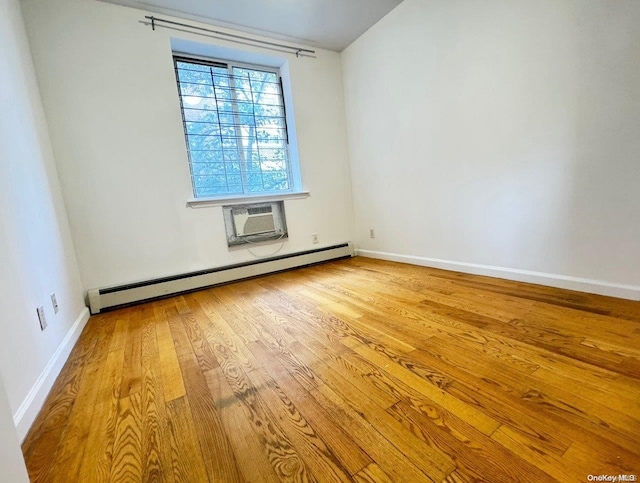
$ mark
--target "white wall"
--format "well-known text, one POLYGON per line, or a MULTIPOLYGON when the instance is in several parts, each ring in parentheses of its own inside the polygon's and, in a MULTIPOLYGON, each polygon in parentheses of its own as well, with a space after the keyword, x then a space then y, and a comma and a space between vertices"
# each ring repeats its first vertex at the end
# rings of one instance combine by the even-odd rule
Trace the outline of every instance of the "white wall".
POLYGON ((390 258, 633 297, 640 296, 640 55, 640 1, 554 0, 406 0, 342 53, 357 242, 364 253, 390 258), (367 236, 370 226, 376 229, 376 239, 367 236))
POLYGON ((0 138, 0 366, 10 407, 22 438, 36 415, 87 316, 82 296, 83 291, 76 262, 43 111, 18 0, 0 0, 0 138), (37 305, 43 305, 49 325, 45 331, 41 332, 36 314, 37 305), (56 293, 60 311, 55 316, 49 296, 52 291, 56 293))
POLYGON ((17 437, 11 412, 8 404, 5 387, 0 376, 0 468, 2 472, 3 481, 14 483, 25 482, 29 481, 23 457, 17 437))
MULTIPOLYGON (((101 287, 213 267, 253 259, 247 249, 228 250, 221 207, 187 209, 186 200, 192 196, 186 151, 170 47, 171 36, 238 49, 239 45, 162 29, 154 31, 140 24, 145 12, 90 0, 26 0, 23 4, 35 64, 51 134, 82 277, 86 288, 101 287)), ((280 253, 294 252, 349 240, 352 214, 340 55, 333 52, 319 50, 317 59, 299 58, 286 54, 289 64, 303 183, 312 197, 285 202, 289 239, 280 253), (320 245, 311 245, 311 233, 319 233, 320 245)), ((279 245, 251 248, 258 255, 273 253, 279 245)), ((259 53, 270 53, 261 49, 245 47, 259 53)))

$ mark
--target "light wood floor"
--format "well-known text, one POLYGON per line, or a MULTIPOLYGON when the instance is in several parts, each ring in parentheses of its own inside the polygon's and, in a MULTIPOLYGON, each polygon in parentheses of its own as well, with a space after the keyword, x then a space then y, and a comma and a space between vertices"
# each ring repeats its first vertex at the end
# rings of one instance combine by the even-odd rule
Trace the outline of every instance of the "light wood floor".
POLYGON ((90 320, 23 446, 31 480, 68 482, 129 481, 233 482, 238 481, 492 481, 587 481, 587 475, 640 474, 640 303, 362 258, 354 258, 230 285, 103 314, 90 320))

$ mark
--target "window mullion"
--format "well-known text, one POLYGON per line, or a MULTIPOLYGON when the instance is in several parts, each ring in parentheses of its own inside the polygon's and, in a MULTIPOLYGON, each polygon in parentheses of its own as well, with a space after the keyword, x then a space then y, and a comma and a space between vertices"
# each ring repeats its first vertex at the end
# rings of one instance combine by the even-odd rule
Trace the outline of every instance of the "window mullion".
POLYGON ((232 108, 235 122, 234 133, 236 134, 235 138, 235 142, 240 162, 241 178, 243 193, 248 193, 248 184, 247 163, 242 145, 241 136, 238 136, 238 129, 242 130, 238 111, 236 87, 233 72, 233 66, 228 63, 227 68, 229 75, 229 82, 232 101, 232 108))
POLYGON ((184 106, 181 86, 180 79, 178 73, 178 68, 177 61, 174 57, 174 68, 177 82, 177 86, 179 95, 179 99, 184 133, 185 135, 187 152, 189 161, 189 167, 191 178, 192 190, 196 199, 198 196, 194 175, 192 158, 191 151, 189 143, 188 132, 186 120, 184 112, 184 106))
POLYGON ((289 134, 287 117, 286 108, 284 97, 284 90, 283 86, 282 77, 278 76, 280 90, 279 91, 283 117, 284 118, 285 140, 281 139, 285 152, 285 158, 287 178, 287 183, 288 189, 292 189, 294 187, 292 185, 294 177, 293 176, 292 167, 290 161, 290 151, 289 134))
POLYGON ((224 147, 223 134, 220 119, 219 108, 214 77, 213 70, 210 66, 210 72, 215 103, 216 105, 216 116, 218 123, 220 143, 221 143, 220 147, 222 155, 222 162, 225 175, 225 183, 228 193, 229 191, 229 186, 227 174, 226 164, 224 154, 224 147))
POLYGON ((256 149, 258 156, 258 160, 260 168, 261 180, 262 188, 263 192, 265 190, 264 181, 264 174, 262 170, 262 157, 260 151, 258 140, 258 128, 255 113, 255 102, 250 75, 248 73, 249 90, 250 89, 252 105, 252 111, 254 123, 254 135, 256 143, 256 149))

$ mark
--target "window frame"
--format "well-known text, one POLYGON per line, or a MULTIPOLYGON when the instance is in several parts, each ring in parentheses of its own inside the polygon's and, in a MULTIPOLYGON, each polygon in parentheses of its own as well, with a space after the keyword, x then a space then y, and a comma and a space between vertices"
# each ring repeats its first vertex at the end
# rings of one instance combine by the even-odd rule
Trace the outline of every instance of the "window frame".
MULTIPOLYGON (((293 163, 296 163, 296 172, 300 172, 299 161, 291 155, 291 132, 289 128, 292 123, 291 112, 287 105, 285 90, 285 84, 281 72, 281 68, 270 66, 196 55, 173 51, 172 59, 182 122, 192 193, 193 197, 187 200, 187 205, 194 207, 201 205, 218 205, 245 200, 252 201, 267 201, 283 199, 296 199, 305 198, 311 194, 301 189, 301 182, 299 176, 295 176, 293 163), (275 74, 278 80, 282 105, 285 137, 283 137, 286 160, 286 171, 288 186, 287 190, 248 192, 244 181, 242 185, 243 193, 235 193, 206 196, 197 196, 189 141, 184 110, 183 99, 177 65, 179 61, 197 63, 209 66, 226 68, 230 83, 233 84, 233 68, 247 69, 275 74)), ((239 113, 237 105, 237 92, 232 88, 233 115, 237 125, 239 113)), ((246 163, 241 161, 241 171, 245 169, 242 165, 246 163)), ((218 107, 216 102, 216 113, 218 107)))

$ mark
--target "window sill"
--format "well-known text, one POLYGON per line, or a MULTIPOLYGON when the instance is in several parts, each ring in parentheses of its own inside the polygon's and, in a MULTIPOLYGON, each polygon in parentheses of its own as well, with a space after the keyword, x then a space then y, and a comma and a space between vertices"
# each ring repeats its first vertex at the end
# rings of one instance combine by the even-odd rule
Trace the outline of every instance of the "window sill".
POLYGON ((283 193, 264 195, 247 196, 247 195, 229 197, 213 198, 194 198, 187 200, 187 206, 194 208, 199 208, 244 203, 254 203, 285 200, 304 199, 310 196, 310 191, 299 191, 301 192, 283 193))

